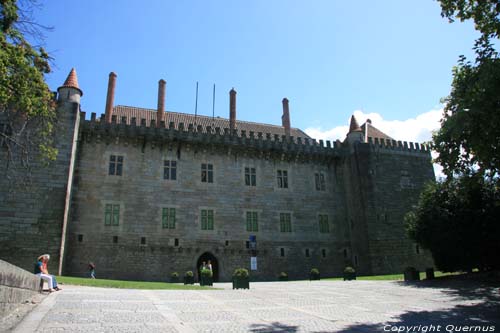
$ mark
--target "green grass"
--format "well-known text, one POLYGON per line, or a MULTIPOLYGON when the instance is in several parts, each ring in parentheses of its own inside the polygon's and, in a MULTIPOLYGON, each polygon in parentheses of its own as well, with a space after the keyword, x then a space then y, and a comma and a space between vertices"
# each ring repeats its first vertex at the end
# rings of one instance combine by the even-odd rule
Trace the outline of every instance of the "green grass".
POLYGON ((166 290, 213 290, 217 288, 203 287, 192 285, 175 284, 163 282, 154 282, 132 281, 97 279, 62 276, 57 276, 57 281, 62 285, 75 285, 97 287, 111 288, 134 289, 166 290))
MULTIPOLYGON (((357 280, 361 280, 382 281, 403 281, 404 279, 404 275, 402 274, 392 274, 388 275, 366 276, 357 276, 357 280)), ((461 273, 444 273, 439 271, 435 271, 435 276, 436 278, 446 276, 463 274, 461 273)), ((342 276, 337 278, 326 278, 321 280, 343 280, 342 276)), ((420 272, 420 279, 422 280, 426 278, 425 272, 420 272)))

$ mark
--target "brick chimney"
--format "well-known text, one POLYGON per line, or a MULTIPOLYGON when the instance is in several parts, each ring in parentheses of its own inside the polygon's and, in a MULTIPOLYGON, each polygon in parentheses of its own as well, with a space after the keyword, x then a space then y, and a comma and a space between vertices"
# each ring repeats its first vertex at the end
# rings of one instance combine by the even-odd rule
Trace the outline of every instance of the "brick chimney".
POLYGON ((290 122, 289 105, 289 101, 287 98, 283 98, 282 102, 283 106, 282 125, 284 127, 286 136, 290 136, 291 127, 290 122))
POLYGON ((165 109, 165 99, 166 81, 162 79, 160 79, 158 85, 158 101, 157 112, 157 116, 156 127, 160 127, 161 120, 162 121, 164 121, 165 109))
POLYGON ((114 103, 114 96, 115 92, 116 80, 117 75, 113 72, 109 73, 109 77, 107 95, 105 113, 105 122, 107 123, 111 123, 112 114, 114 103))
POLYGON ((236 92, 233 87, 229 92, 230 96, 230 128, 231 134, 233 131, 236 127, 236 92))

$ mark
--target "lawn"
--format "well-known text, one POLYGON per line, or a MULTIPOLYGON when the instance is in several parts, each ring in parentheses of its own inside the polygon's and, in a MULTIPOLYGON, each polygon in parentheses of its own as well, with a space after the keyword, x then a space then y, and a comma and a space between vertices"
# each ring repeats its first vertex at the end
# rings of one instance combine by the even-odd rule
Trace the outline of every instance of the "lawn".
POLYGON ((96 279, 62 276, 56 276, 57 282, 63 285, 75 285, 97 287, 113 288, 132 289, 168 290, 212 290, 217 288, 207 287, 202 287, 194 285, 186 285, 161 282, 126 281, 118 280, 96 279))
MULTIPOLYGON (((370 280, 374 281, 381 280, 391 281, 395 281, 399 280, 402 281, 404 280, 404 275, 402 274, 389 274, 391 275, 387 275, 365 276, 357 276, 356 280, 370 280)), ((444 276, 454 275, 458 275, 463 273, 444 273, 439 271, 435 271, 435 276, 436 278, 444 276)), ((326 278, 321 280, 343 280, 342 276, 337 278, 326 278)), ((420 272, 420 279, 422 280, 426 278, 425 272, 420 272)))

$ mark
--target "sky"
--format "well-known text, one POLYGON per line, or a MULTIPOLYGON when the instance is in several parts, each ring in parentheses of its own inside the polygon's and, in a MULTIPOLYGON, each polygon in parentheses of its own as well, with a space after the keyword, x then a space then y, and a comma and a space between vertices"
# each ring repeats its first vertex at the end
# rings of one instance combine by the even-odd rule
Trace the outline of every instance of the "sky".
POLYGON ((216 85, 215 116, 229 118, 229 91, 233 86, 237 93, 237 119, 281 125, 282 99, 286 96, 290 101, 291 124, 318 139, 341 140, 345 137, 350 116, 354 113, 361 124, 369 117, 375 126, 398 140, 423 142, 431 139, 431 131, 438 128, 443 106, 439 100, 449 94, 453 68, 461 54, 473 58, 472 46, 478 35, 471 22, 451 24, 441 16, 439 3, 434 0, 312 0, 274 0, 230 1, 221 0, 81 1, 54 0, 45 2, 35 14, 35 21, 55 28, 46 34, 45 47, 53 58, 53 72, 47 76, 48 85, 54 90, 63 83, 72 67, 76 68, 80 87, 83 91, 81 110, 100 114, 104 112, 109 72, 117 73, 115 104, 156 109, 157 103, 158 81, 165 78, 167 84, 166 107, 168 111, 195 113, 196 82, 199 82, 198 114, 212 116, 212 85, 216 85))

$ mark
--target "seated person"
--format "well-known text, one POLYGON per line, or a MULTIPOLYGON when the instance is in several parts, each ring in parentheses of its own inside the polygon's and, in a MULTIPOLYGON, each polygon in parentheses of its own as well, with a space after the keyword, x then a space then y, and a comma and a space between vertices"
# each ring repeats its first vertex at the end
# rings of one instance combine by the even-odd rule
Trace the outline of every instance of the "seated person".
POLYGON ((35 267, 35 275, 36 275, 40 276, 43 280, 47 281, 49 288, 49 292, 51 292, 61 290, 57 285, 57 282, 55 276, 49 274, 47 267, 47 264, 50 258, 50 255, 46 254, 39 256, 35 267))

